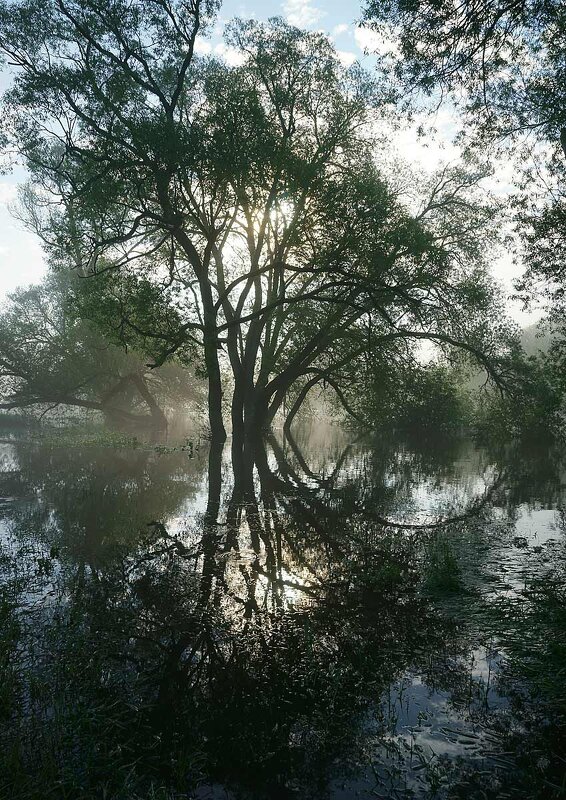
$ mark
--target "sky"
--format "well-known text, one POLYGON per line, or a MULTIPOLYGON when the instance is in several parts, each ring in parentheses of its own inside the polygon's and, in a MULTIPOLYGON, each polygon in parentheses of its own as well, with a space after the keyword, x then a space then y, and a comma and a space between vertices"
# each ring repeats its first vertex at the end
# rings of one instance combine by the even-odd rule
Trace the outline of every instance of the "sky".
MULTIPOLYGON (((292 24, 308 29, 324 31, 332 40, 343 63, 347 66, 356 59, 371 71, 375 61, 368 52, 383 46, 374 33, 358 25, 361 15, 361 2, 340 2, 334 0, 226 0, 222 4, 217 21, 208 39, 198 42, 198 50, 204 54, 213 53, 231 62, 237 59, 237 54, 224 44, 221 33, 226 22, 235 17, 265 20, 273 16, 281 16, 292 24)), ((0 302, 15 288, 39 281, 46 270, 40 243, 37 237, 25 229, 12 213, 17 199, 17 186, 25 181, 26 176, 24 168, 16 168, 9 174, 0 176, 0 302)), ((436 122, 438 136, 435 142, 419 140, 413 129, 408 128, 398 134, 394 147, 404 159, 428 171, 458 158, 458 152, 451 141, 455 128, 455 121, 448 109, 441 109, 436 122)), ((520 273, 510 254, 503 254, 494 263, 492 269, 494 275, 503 285, 508 294, 512 291, 513 281, 520 273)), ((518 304, 509 301, 509 314, 522 325, 532 324, 541 314, 536 312, 525 313, 518 304)), ((505 170, 501 167, 500 184, 505 192, 506 179, 505 170)), ((8 80, 7 75, 0 75, 0 86, 5 86, 8 80)))

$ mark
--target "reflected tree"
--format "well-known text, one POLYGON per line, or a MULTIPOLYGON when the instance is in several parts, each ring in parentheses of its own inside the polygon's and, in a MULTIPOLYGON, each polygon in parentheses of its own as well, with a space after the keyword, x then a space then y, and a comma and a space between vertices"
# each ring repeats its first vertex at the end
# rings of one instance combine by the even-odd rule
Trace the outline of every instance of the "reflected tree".
POLYGON ((272 438, 268 448, 256 448, 252 487, 226 483, 222 451, 213 447, 209 454, 208 494, 203 512, 176 529, 166 518, 179 506, 178 487, 184 487, 184 468, 176 454, 152 469, 152 456, 136 453, 127 458, 110 454, 113 471, 102 460, 99 481, 80 462, 86 455, 79 452, 70 467, 99 508, 108 508, 109 529, 100 518, 90 535, 96 540, 103 530, 114 541, 76 547, 78 530, 89 530, 89 504, 72 502, 60 477, 64 456, 22 449, 21 470, 49 502, 60 539, 48 537, 62 552, 47 579, 60 601, 36 610, 21 631, 19 658, 26 653, 21 692, 30 679, 39 693, 30 717, 24 704, 17 726, 3 730, 5 762, 10 764, 9 780, 32 796, 39 776, 42 784, 57 780, 65 793, 93 797, 103 784, 111 797, 127 797, 162 785, 186 791, 203 780, 215 780, 261 797, 321 791, 333 778, 356 770, 366 715, 377 713, 382 692, 418 658, 441 651, 452 624, 436 612, 420 589, 418 533, 375 522, 375 507, 385 514, 395 491, 370 488, 405 466, 391 451, 382 468, 371 462, 356 467, 366 484, 351 479, 356 457, 354 444, 332 452, 326 467, 317 473, 295 441, 285 446, 272 438), (171 493, 156 499, 151 486, 164 487, 158 476, 172 467, 171 493), (75 567, 85 550, 98 550, 86 560, 78 581, 75 567), (152 524, 135 526, 132 521, 151 514, 152 524), (126 517, 111 511, 124 506, 126 517))

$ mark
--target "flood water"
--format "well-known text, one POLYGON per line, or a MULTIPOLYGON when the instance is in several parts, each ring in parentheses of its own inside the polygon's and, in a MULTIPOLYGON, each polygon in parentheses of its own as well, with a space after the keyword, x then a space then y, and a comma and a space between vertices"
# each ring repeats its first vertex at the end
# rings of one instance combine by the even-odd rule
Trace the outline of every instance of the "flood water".
POLYGON ((297 431, 294 440, 275 434, 254 454, 253 493, 233 480, 229 441, 221 454, 197 438, 172 437, 156 445, 137 438, 4 437, 0 447, 0 792, 1 798, 329 798, 485 798, 566 797, 566 476, 558 454, 548 448, 509 447, 497 452, 464 439, 357 438, 337 428, 314 426, 297 431))

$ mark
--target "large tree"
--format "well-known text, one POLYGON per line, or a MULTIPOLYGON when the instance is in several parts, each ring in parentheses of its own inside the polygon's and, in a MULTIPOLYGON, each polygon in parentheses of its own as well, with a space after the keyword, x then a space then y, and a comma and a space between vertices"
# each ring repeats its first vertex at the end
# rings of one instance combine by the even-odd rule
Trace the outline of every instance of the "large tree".
POLYGON ((363 354, 369 357, 391 341, 419 342, 426 338, 447 347, 460 347, 481 361, 497 379, 503 339, 486 334, 495 313, 487 291, 485 259, 492 211, 480 199, 481 170, 467 168, 443 169, 428 185, 415 183, 411 210, 400 189, 389 183, 375 166, 375 149, 385 144, 372 134, 372 123, 387 101, 382 89, 356 66, 344 70, 326 36, 295 29, 276 19, 267 24, 236 22, 229 28, 228 43, 240 57, 238 66, 194 56, 194 44, 203 11, 202 4, 155 2, 149 7, 120 0, 55 0, 47 5, 28 0, 6 6, 0 20, 0 45, 17 69, 13 86, 6 97, 9 131, 31 174, 31 222, 45 239, 52 266, 62 269, 73 265, 83 277, 84 293, 98 298, 87 313, 110 329, 143 344, 156 366, 181 354, 200 353, 209 385, 209 419, 213 438, 224 440, 222 365, 229 365, 233 381, 231 417, 235 448, 274 418, 287 393, 316 377, 331 379, 363 354))

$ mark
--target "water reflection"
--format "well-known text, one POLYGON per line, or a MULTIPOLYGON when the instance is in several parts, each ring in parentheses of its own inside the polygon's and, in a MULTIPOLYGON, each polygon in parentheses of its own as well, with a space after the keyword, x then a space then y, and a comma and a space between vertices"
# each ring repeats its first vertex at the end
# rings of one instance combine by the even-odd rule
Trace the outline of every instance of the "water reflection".
MULTIPOLYGON (((501 796, 524 796, 525 782, 514 774, 520 761, 507 753, 511 722, 523 725, 512 682, 503 690, 505 652, 502 598, 518 598, 528 576, 543 575, 560 567, 563 484, 560 469, 547 454, 493 454, 466 441, 437 442, 359 441, 336 429, 256 443, 248 474, 234 482, 227 450, 197 446, 66 447, 13 442, 4 445, 1 474, 3 647, 1 705, 3 760, 0 786, 7 797, 44 797, 46 785, 63 797, 146 797, 162 788, 191 796, 278 797, 483 797, 487 780, 501 796), (536 536, 531 540, 523 531, 535 518, 536 536), (486 613, 495 602, 500 616, 486 613)), ((548 749, 545 779, 554 779, 554 752, 548 749)))

